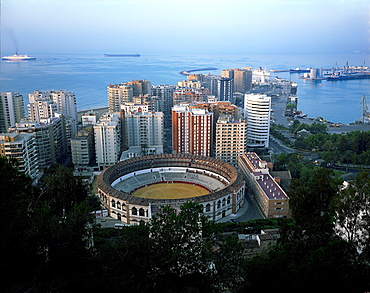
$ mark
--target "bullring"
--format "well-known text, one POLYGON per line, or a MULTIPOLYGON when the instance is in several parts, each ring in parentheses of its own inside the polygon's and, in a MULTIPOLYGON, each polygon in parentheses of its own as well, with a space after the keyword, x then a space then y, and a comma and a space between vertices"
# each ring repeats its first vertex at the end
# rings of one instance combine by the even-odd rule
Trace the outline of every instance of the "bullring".
POLYGON ((107 209, 110 216, 127 224, 136 224, 141 221, 146 222, 159 211, 162 206, 167 205, 178 208, 187 201, 193 201, 199 203, 203 206, 204 215, 213 220, 217 220, 237 211, 244 203, 245 186, 242 176, 230 165, 220 160, 208 157, 186 154, 161 154, 133 158, 119 162, 103 171, 98 177, 98 195, 103 206, 107 209), (206 194, 198 196, 184 196, 177 198, 175 194, 170 197, 156 198, 148 198, 131 195, 134 191, 146 186, 165 183, 167 184, 182 183, 199 186, 207 190, 206 194))

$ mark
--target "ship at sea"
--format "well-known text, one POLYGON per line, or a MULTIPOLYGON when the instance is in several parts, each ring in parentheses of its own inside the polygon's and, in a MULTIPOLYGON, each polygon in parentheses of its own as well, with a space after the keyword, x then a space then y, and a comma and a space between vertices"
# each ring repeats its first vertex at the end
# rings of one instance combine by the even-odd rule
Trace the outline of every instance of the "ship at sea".
POLYGON ((140 54, 139 53, 136 53, 132 54, 104 54, 104 57, 140 57, 140 54))
POLYGON ((16 52, 15 54, 10 56, 5 56, 1 58, 4 60, 16 61, 31 60, 36 60, 36 57, 31 57, 26 54, 22 55, 20 55, 16 52))

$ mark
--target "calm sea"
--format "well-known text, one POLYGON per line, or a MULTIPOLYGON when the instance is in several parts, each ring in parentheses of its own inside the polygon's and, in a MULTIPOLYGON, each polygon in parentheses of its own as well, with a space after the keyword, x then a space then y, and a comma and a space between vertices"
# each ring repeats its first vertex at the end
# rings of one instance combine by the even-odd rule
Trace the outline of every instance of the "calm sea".
MULTIPOLYGON (((28 94, 37 90, 45 91, 62 89, 76 93, 78 110, 85 110, 100 107, 107 106, 107 97, 106 88, 111 84, 126 82, 136 79, 145 79, 151 81, 153 85, 165 84, 174 85, 179 81, 187 78, 179 73, 183 70, 211 67, 216 67, 212 74, 220 74, 222 69, 248 67, 268 69, 317 68, 331 68, 337 64, 340 68, 346 64, 358 66, 369 65, 369 55, 350 53, 351 54, 291 55, 266 55, 246 54, 242 56, 236 56, 162 55, 147 55, 143 54, 139 57, 111 58, 105 57, 101 54, 28 54, 37 57, 37 61, 25 61, 17 62, 1 61, 1 91, 10 91, 17 92, 23 95, 26 105, 28 101, 28 94)), ((299 79, 299 74, 279 73, 272 73, 271 77, 279 76, 294 81, 298 83, 298 108, 310 117, 320 116, 332 122, 350 123, 360 118, 362 113, 361 99, 363 95, 367 96, 370 103, 370 80, 355 80, 334 82, 324 81, 311 81, 299 79)), ((206 74, 207 72, 197 72, 206 74)))

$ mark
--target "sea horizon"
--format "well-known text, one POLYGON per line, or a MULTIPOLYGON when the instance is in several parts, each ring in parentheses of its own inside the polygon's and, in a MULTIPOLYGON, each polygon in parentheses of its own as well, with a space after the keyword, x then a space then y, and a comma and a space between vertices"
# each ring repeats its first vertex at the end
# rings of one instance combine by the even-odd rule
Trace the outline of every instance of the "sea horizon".
MULTIPOLYGON (((342 67, 346 65, 361 66, 369 66, 366 62, 369 58, 369 54, 352 52, 344 53, 298 53, 254 54, 248 53, 237 55, 225 55, 163 54, 147 54, 139 52, 140 57, 128 57, 106 58, 104 54, 117 54, 121 52, 91 52, 87 53, 31 53, 27 55, 38 58, 34 61, 11 62, 1 61, 1 75, 2 91, 10 91, 22 94, 27 106, 28 100, 28 94, 38 90, 42 91, 59 90, 74 92, 76 96, 78 111, 88 110, 107 106, 107 85, 126 82, 136 79, 143 79, 151 81, 152 85, 176 84, 187 77, 179 73, 185 70, 214 67, 218 69, 207 72, 200 71, 195 73, 220 75, 222 69, 249 67, 271 70, 318 68, 331 68, 337 66, 342 67)), ((369 92, 370 80, 353 80, 332 82, 300 79, 298 74, 282 73, 271 73, 271 78, 278 77, 293 81, 298 83, 298 109, 310 117, 322 117, 335 123, 340 122, 346 124, 353 122, 361 117, 362 113, 361 98, 369 92)), ((18 54, 24 54, 22 50, 18 54)))

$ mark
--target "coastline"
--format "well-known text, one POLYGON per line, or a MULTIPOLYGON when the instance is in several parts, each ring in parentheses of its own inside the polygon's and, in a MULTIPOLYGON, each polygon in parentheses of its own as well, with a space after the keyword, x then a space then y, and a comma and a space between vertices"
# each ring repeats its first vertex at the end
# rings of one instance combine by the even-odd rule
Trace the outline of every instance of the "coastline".
MULTIPOLYGON (((325 124, 328 128, 328 133, 332 134, 336 133, 338 134, 342 134, 353 131, 370 131, 370 124, 358 124, 354 123, 348 124, 334 124, 338 127, 331 127, 332 122, 324 122, 316 121, 314 118, 308 117, 304 118, 294 118, 293 120, 298 120, 302 123, 311 124, 317 122, 325 124)), ((273 111, 274 115, 274 119, 276 124, 280 124, 288 128, 292 120, 285 116, 285 112, 288 99, 288 95, 282 95, 277 99, 272 101, 272 105, 271 107, 273 111)))

